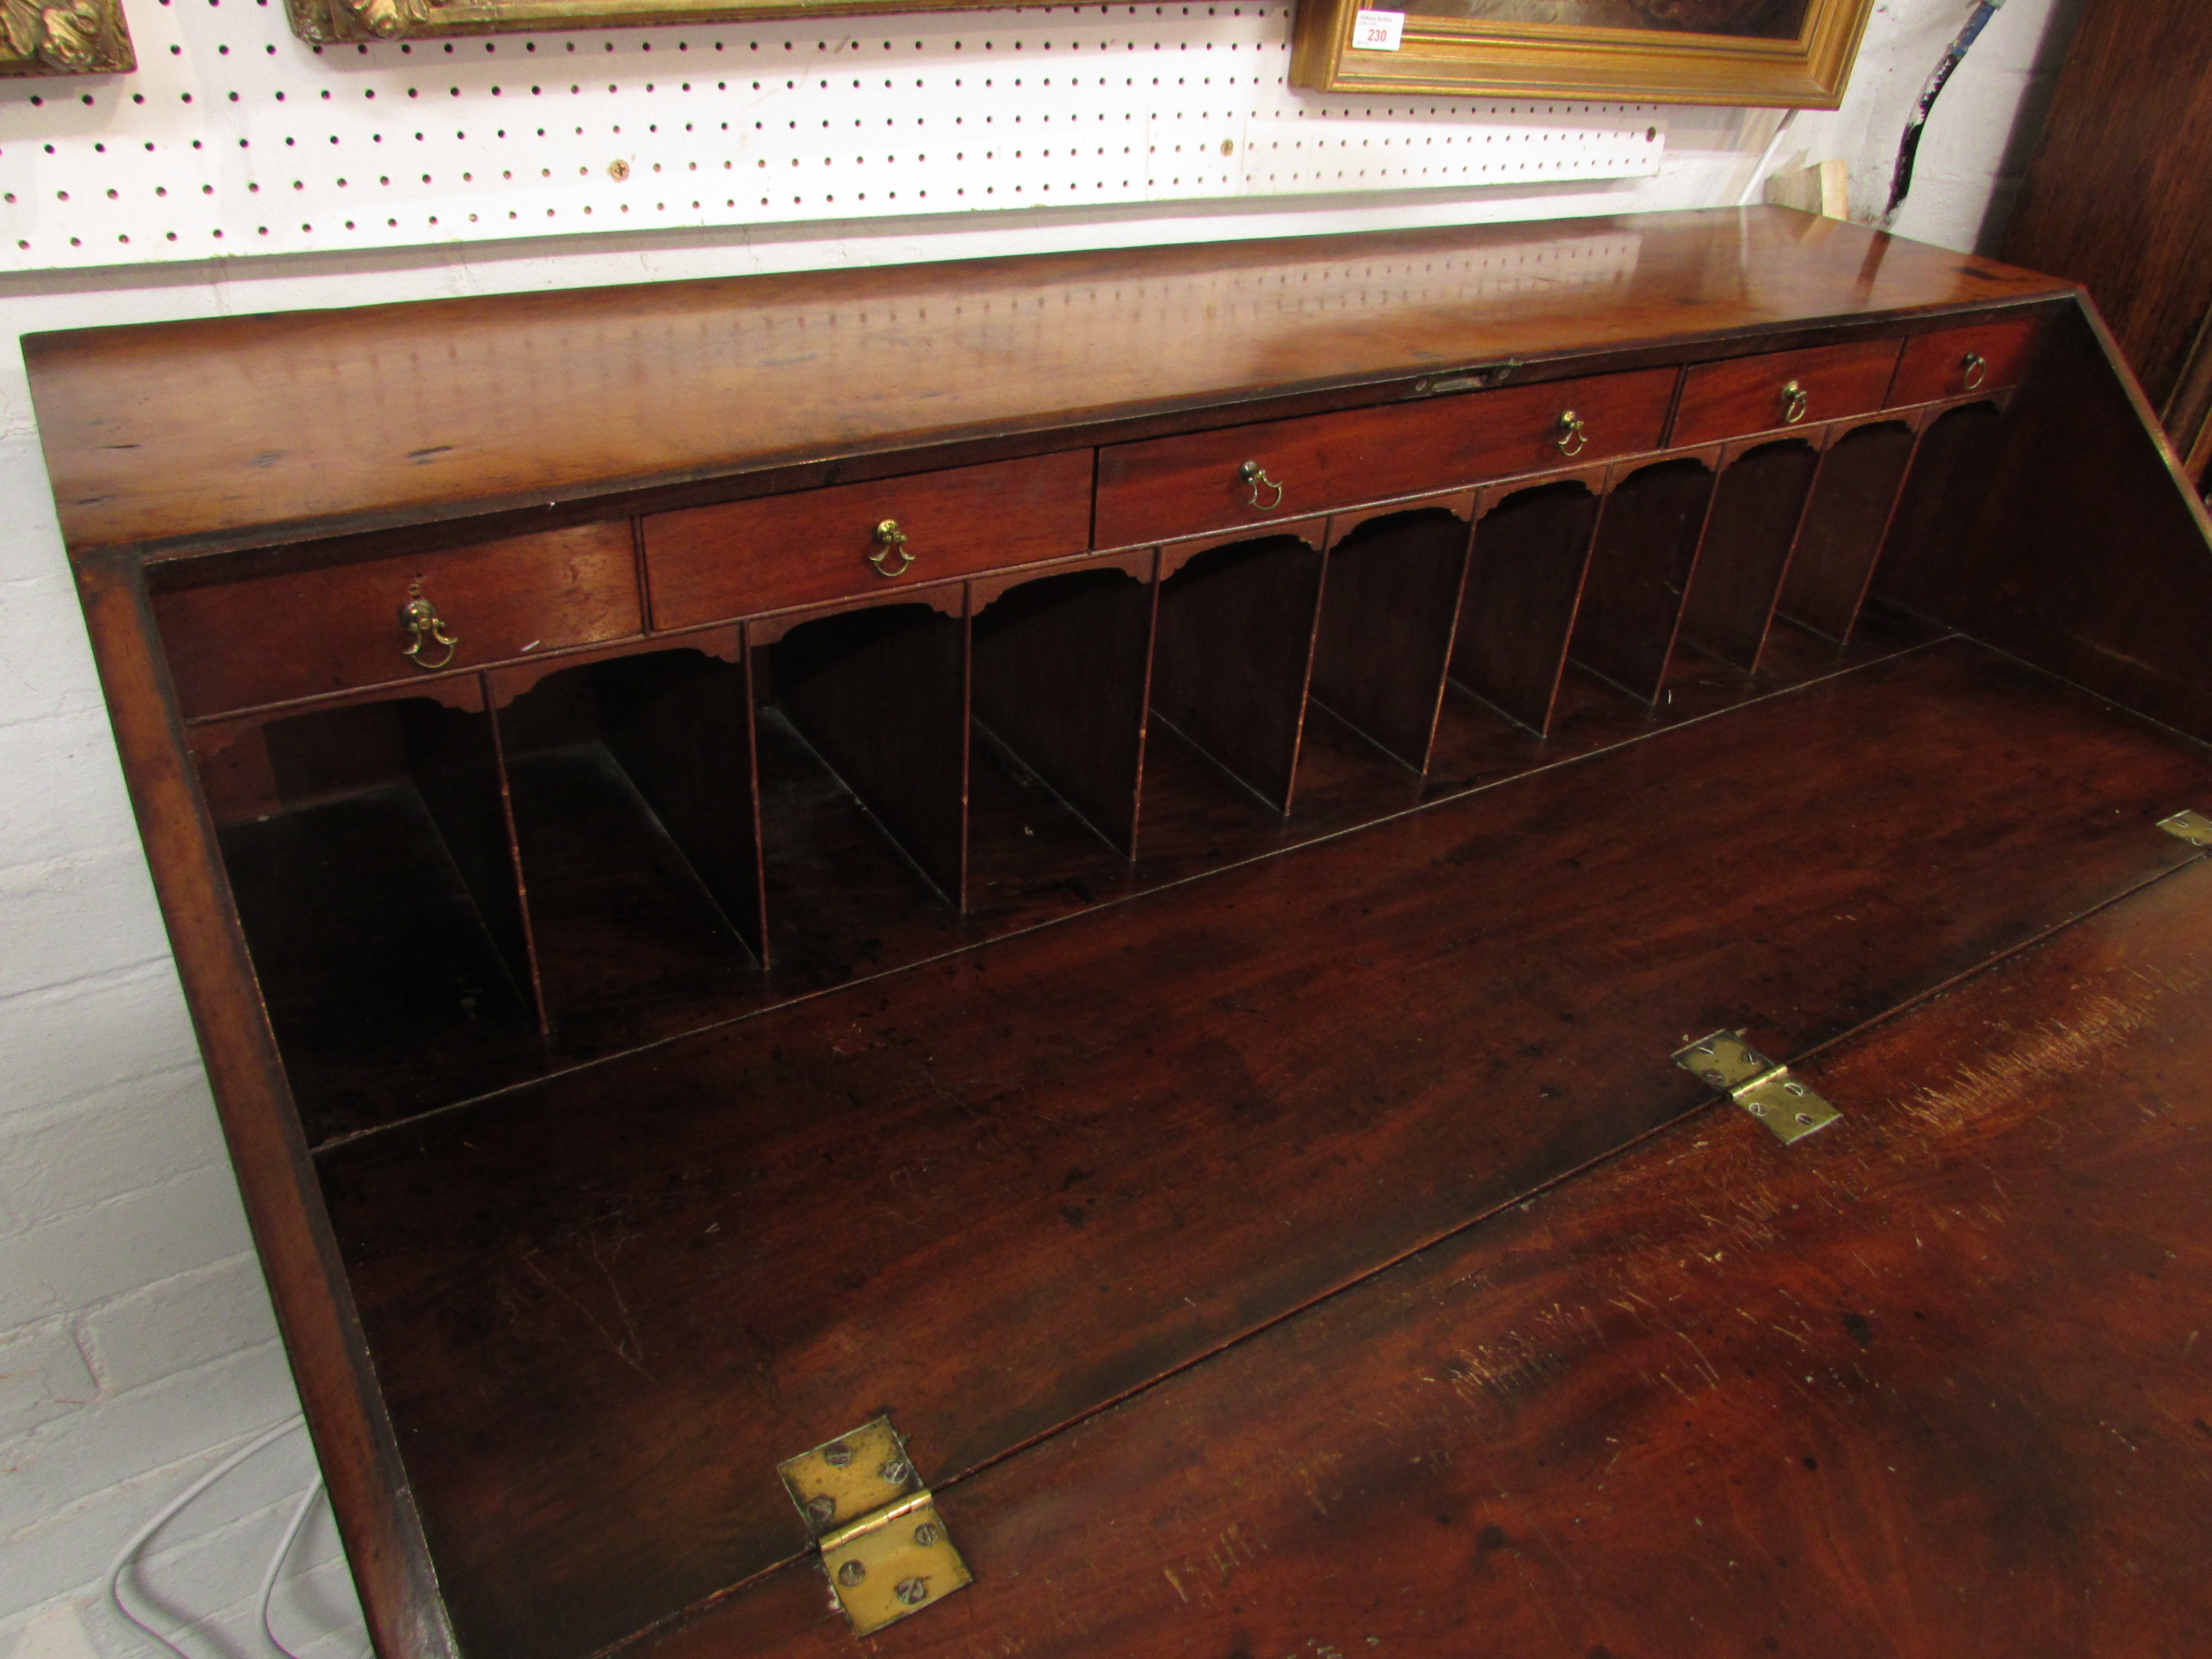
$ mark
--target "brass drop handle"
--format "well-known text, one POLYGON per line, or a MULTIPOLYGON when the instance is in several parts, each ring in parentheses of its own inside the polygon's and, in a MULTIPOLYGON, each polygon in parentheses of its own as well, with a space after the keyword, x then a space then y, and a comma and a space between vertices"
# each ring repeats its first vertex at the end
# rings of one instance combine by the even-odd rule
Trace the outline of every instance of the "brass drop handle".
POLYGON ((1586 447, 1586 423, 1573 409, 1569 409, 1560 414, 1553 429, 1553 441, 1564 455, 1571 458, 1579 454, 1586 447))
POLYGON ((1792 380, 1783 387, 1780 393, 1784 424, 1792 425, 1801 422, 1808 414, 1809 394, 1798 380, 1792 380))
POLYGON ((1261 464, 1255 460, 1247 460, 1239 466, 1237 475, 1237 481, 1250 489, 1249 506, 1262 512, 1273 511, 1280 506, 1284 495, 1284 485, 1270 478, 1261 464), (1273 499, 1263 504, 1260 499, 1260 491, 1263 487, 1273 489, 1273 499))
POLYGON ((1963 388, 1969 391, 1978 389, 1986 379, 1987 361, 1979 354, 1970 350, 1965 354, 1961 362, 1963 388))
POLYGON ((409 638, 400 652, 419 669, 434 672, 451 665, 459 641, 448 633, 433 603, 422 595, 419 579, 409 584, 409 599, 399 608, 399 617, 409 638), (422 654, 426 643, 445 647, 444 655, 434 662, 422 654))
POLYGON ((868 561, 881 576, 890 579, 902 574, 915 562, 915 556, 907 548, 908 538, 895 520, 884 520, 875 526, 872 538, 877 546, 868 561), (899 562, 895 567, 890 562, 895 556, 899 562))

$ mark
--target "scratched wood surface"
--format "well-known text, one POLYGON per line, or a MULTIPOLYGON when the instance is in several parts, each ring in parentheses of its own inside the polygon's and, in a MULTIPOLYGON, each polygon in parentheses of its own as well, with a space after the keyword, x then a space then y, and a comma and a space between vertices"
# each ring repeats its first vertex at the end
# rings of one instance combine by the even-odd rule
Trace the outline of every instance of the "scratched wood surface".
POLYGON ((31 336, 24 347, 64 540, 73 551, 131 545, 185 552, 422 522, 964 441, 987 441, 1431 374, 1510 358, 1534 361, 1890 314, 1910 317, 2065 293, 2054 280, 1781 208, 1661 215, 821 271, 149 325, 31 336), (1550 249, 1610 258, 1609 280, 1529 283, 1550 249))
POLYGON ((1729 1023, 1781 1053, 1838 1035, 2191 857, 2151 821, 2212 789, 2212 757, 1983 650, 1954 641, 1273 860, 1110 909, 334 1149, 320 1160, 325 1194, 462 1639, 542 1659, 590 1652, 775 1562, 800 1542, 775 1462, 893 1404, 933 1479, 1000 1455, 1694 1108, 1702 1091, 1666 1058, 1687 1036, 1729 1023))
MULTIPOLYGON (((866 1644, 878 1659, 1139 1659, 1164 1655, 1318 1659, 1799 1655, 1813 1659, 2125 1659, 2212 1652, 2212 872, 2201 860, 1953 991, 1796 1069, 1844 1110, 1842 1122, 1790 1150, 1734 1108, 1715 1103, 1599 1170, 1510 1210, 1070 1431, 937 1493, 975 1584, 866 1644)), ((811 1561, 784 1570, 632 1654, 842 1659, 857 1650, 811 1561)))

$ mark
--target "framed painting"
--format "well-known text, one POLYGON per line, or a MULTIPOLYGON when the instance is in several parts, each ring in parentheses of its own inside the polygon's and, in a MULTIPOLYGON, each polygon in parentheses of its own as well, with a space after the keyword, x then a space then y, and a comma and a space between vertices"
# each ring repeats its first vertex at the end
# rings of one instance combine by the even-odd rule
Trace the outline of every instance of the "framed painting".
POLYGON ((1837 106, 1873 0, 1392 0, 1403 9, 1379 9, 1359 0, 1302 0, 1294 26, 1292 84, 1320 90, 1814 107, 1837 106))

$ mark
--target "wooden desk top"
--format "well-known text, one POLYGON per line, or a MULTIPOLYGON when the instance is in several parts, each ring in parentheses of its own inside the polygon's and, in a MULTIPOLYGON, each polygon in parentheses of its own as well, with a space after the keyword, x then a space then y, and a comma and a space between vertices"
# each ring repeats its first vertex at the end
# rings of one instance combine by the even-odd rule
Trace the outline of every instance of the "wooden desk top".
POLYGON ((1030 435, 1474 365, 1660 346, 1674 340, 2016 302, 2069 292, 2056 280, 1782 209, 1756 208, 752 276, 107 328, 30 336, 22 343, 68 548, 177 555, 398 526, 933 445, 1030 435))

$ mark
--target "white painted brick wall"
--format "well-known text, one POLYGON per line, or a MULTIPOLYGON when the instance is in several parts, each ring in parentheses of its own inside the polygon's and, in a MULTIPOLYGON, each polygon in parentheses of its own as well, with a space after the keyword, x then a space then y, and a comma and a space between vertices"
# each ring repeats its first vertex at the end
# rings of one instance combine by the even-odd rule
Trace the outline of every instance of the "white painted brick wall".
MULTIPOLYGON (((137 1659, 151 1650, 101 1607, 101 1575, 118 1548, 160 1506, 238 1445, 298 1412, 153 902, 53 520, 18 356, 0 352, 0 1654, 16 1659, 137 1659)), ((1666 171, 1635 184, 1497 191, 1206 215, 1152 208, 1042 214, 1017 220, 884 222, 411 253, 90 274, 0 283, 0 333, 274 308, 1203 237, 1543 216, 1732 203, 1745 192, 1775 125, 1766 112, 1682 110, 1671 118, 1666 171)), ((2007 205, 2076 0, 2011 0, 1954 82, 1929 130, 1899 232, 1960 248, 1990 239, 1985 220, 2007 205)), ((268 1557, 313 1472, 303 1437, 292 1436, 208 1492, 149 1547, 137 1580, 203 1654, 260 1655, 254 1595, 268 1557)), ((1855 216, 1879 209, 1904 115, 1970 0, 1882 0, 1843 111, 1798 118, 1776 149, 1775 165, 1842 156, 1851 164, 1855 216)), ((286 1644, 318 1659, 352 1659, 361 1648, 357 1612, 326 1516, 318 1516, 302 1538, 276 1608, 286 1644)), ((273 34, 283 23, 272 6, 257 21, 273 34)))

